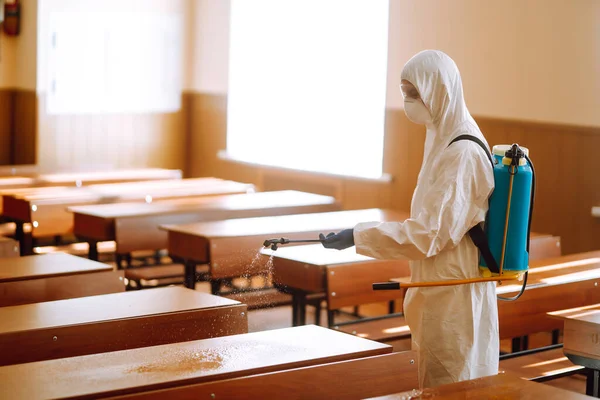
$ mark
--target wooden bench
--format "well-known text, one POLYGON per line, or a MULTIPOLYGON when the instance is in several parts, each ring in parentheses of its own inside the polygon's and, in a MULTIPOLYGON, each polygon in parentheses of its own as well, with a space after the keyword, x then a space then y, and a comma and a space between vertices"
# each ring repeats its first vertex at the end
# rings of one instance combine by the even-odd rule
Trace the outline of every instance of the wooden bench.
MULTIPOLYGON (((316 326, 303 326, 178 343, 54 360, 0 367, 0 380, 3 391, 10 400, 50 398, 56 399, 73 398, 101 398, 204 383, 338 362, 390 354, 392 350, 390 346, 344 334, 316 326)), ((134 294, 147 293, 153 290, 134 292, 134 294)))
POLYGON ((123 292, 125 288, 122 271, 114 271, 109 265, 62 253, 39 255, 0 259, 0 306, 10 306, 106 294, 123 292))
POLYGON ((179 287, 168 287, 148 290, 111 294, 0 308, 0 365, 6 365, 108 352, 236 334, 246 333, 248 328, 246 306, 238 302, 179 287))
POLYGON ((158 228, 159 225, 221 220, 241 218, 335 211, 340 209, 340 204, 332 197, 296 191, 265 192, 219 196, 204 198, 191 198, 167 200, 154 203, 139 204, 123 203, 81 206, 68 208, 74 218, 74 233, 83 240, 90 242, 116 241, 116 254, 126 254, 134 251, 163 249, 167 249, 167 232, 158 228))
MULTIPOLYGON (((70 206, 89 204, 98 204, 120 202, 132 202, 136 203, 151 202, 159 200, 189 197, 198 197, 240 193, 246 193, 255 189, 253 185, 213 178, 198 178, 193 179, 150 181, 95 185, 90 185, 86 187, 47 187, 1 192, 3 204, 2 212, 5 218, 17 224, 15 235, 21 246, 22 255, 32 254, 32 238, 38 237, 64 235, 73 231, 73 215, 66 210, 70 206), (24 224, 31 225, 31 233, 26 235, 24 231, 24 224)), ((91 258, 96 259, 95 246, 91 246, 91 258)))
MULTIPOLYGON (((590 397, 570 391, 534 382, 527 381, 509 373, 502 373, 496 375, 444 385, 440 385, 433 389, 425 389, 421 398, 434 398, 438 400, 477 399, 533 399, 556 400, 583 400, 590 399, 590 397)), ((390 394, 385 396, 375 397, 369 400, 398 400, 408 398, 420 398, 418 397, 411 397, 411 392, 401 392, 403 393, 390 394)))
POLYGON ((391 210, 367 209, 324 213, 301 214, 271 217, 250 218, 196 223, 183 225, 168 225, 160 227, 168 232, 168 249, 170 255, 186 261, 186 286, 192 288, 196 285, 196 264, 208 264, 212 293, 219 293, 222 283, 225 279, 248 275, 265 273, 268 269, 266 265, 267 261, 258 255, 265 239, 284 237, 291 239, 316 239, 320 233, 349 228, 360 222, 371 221, 400 221, 406 219, 407 213, 391 210))
POLYGON ((213 398, 222 400, 246 398, 261 399, 308 399, 317 400, 370 398, 384 394, 409 390, 418 387, 416 354, 410 351, 382 355, 274 372, 193 385, 184 386, 120 396, 114 399, 140 399, 148 400, 169 398, 174 399, 208 399, 213 398))
POLYGON ((14 257, 18 257, 20 255, 19 244, 18 242, 12 239, 0 236, 0 258, 14 257))

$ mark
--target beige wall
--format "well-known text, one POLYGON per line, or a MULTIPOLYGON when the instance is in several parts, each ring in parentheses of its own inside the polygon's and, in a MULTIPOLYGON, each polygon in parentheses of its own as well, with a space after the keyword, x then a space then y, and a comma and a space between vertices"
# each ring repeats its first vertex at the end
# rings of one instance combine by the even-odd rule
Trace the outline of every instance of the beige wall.
POLYGON ((14 87, 16 67, 15 56, 15 47, 17 38, 13 37, 7 37, 4 33, 0 33, 0 88, 10 88, 14 87))
MULTIPOLYGON (((600 2, 593 0, 505 0, 496 2, 475 0, 390 0, 390 8, 387 104, 389 108, 402 108, 402 99, 398 88, 402 66, 413 55, 422 49, 435 48, 446 52, 457 62, 462 74, 468 106, 473 114, 501 118, 592 126, 600 126, 600 54, 600 2)), ((229 19, 230 0, 197 0, 195 23, 194 72, 190 89, 202 93, 227 93, 229 19)))
POLYGON ((15 61, 16 69, 14 77, 14 87, 23 90, 36 91, 37 69, 37 29, 38 7, 38 0, 21 0, 21 31, 19 35, 16 39, 15 48, 15 61))
POLYGON ((190 80, 189 90, 205 93, 227 93, 229 52, 229 22, 230 0, 191 0, 193 4, 193 38, 191 50, 191 58, 192 72, 190 80))
POLYGON ((468 105, 472 114, 514 119, 594 126, 600 126, 600 63, 600 2, 593 0, 508 0, 496 1, 464 0, 391 0, 388 106, 400 108, 402 101, 398 88, 400 71, 404 63, 415 53, 425 48, 436 48, 447 52, 455 59, 462 73, 468 105))

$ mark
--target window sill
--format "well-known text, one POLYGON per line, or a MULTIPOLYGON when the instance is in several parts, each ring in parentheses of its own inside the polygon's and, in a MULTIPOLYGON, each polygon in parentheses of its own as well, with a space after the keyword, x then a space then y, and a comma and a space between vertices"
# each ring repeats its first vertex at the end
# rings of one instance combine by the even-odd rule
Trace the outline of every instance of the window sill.
POLYGON ((239 164, 267 169, 275 171, 307 174, 321 177, 334 178, 357 181, 361 181, 377 183, 390 183, 393 181, 393 177, 389 174, 384 173, 380 178, 368 178, 355 176, 321 172, 309 171, 297 169, 281 167, 245 161, 231 156, 224 150, 218 151, 217 157, 221 160, 239 164))

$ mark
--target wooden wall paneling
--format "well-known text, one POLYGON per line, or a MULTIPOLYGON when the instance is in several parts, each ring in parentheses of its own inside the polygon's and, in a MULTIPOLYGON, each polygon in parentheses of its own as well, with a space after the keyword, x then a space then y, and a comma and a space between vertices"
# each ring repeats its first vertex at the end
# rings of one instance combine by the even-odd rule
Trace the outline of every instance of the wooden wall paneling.
POLYGON ((578 244, 581 235, 579 231, 580 221, 585 218, 589 217, 590 213, 586 216, 582 215, 581 210, 580 201, 583 197, 582 176, 581 163, 577 157, 568 156, 577 154, 582 141, 582 135, 576 134, 566 131, 558 131, 559 135, 558 140, 555 144, 559 151, 559 158, 553 161, 558 165, 557 179, 559 187, 555 187, 553 193, 553 197, 556 202, 553 208, 554 215, 560 214, 565 216, 556 220, 556 230, 561 232, 565 237, 567 241, 566 247, 576 251, 580 248, 578 244))
POLYGON ((35 91, 27 90, 15 90, 14 95, 12 157, 11 162, 15 164, 36 164, 37 125, 38 117, 37 113, 38 107, 38 99, 35 91))
MULTIPOLYGON (((395 109, 386 109, 385 116, 384 150, 383 171, 392 171, 407 170, 409 161, 409 157, 398 157, 388 156, 388 152, 392 154, 407 148, 408 139, 407 132, 401 129, 400 113, 404 111, 395 109)), ((391 207, 402 207, 402 204, 407 211, 409 209, 410 203, 406 201, 404 192, 399 188, 406 186, 408 177, 407 174, 393 174, 393 183, 389 189, 389 198, 388 202, 391 207)))
POLYGON ((183 168, 185 163, 184 156, 184 114, 182 110, 170 113, 107 114, 47 115, 45 109, 45 96, 40 96, 39 163, 45 169, 83 169, 112 167, 117 168, 148 167, 183 168))
POLYGON ((190 92, 182 92, 182 117, 184 132, 184 139, 185 147, 183 151, 184 162, 183 171, 183 177, 186 178, 191 176, 193 151, 193 147, 191 146, 193 138, 192 130, 193 112, 192 108, 194 100, 194 93, 190 92))
POLYGON ((568 163, 577 160, 581 163, 579 171, 582 177, 581 187, 582 191, 580 210, 581 219, 582 223, 579 227, 580 236, 578 249, 600 249, 600 219, 591 216, 591 207, 600 205, 600 168, 598 164, 598 149, 600 149, 600 133, 594 132, 583 135, 584 143, 576 153, 565 155, 564 163, 568 163))
POLYGON ((13 92, 11 89, 3 88, 0 91, 0 165, 7 165, 11 164, 11 147, 12 125, 13 103, 13 92))

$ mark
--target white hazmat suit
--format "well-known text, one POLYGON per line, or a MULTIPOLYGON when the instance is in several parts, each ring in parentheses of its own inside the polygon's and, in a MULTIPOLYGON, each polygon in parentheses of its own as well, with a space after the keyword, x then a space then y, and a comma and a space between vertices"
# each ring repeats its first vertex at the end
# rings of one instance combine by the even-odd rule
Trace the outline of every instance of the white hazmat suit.
MULTIPOLYGON (((415 86, 431 115, 427 128, 424 157, 411 205, 411 217, 403 222, 370 222, 358 224, 353 231, 357 253, 380 259, 410 259, 412 282, 453 280, 479 277, 478 262, 479 252, 467 234, 470 228, 484 221, 488 206, 488 199, 494 187, 494 179, 489 159, 481 147, 472 141, 462 140, 448 146, 455 137, 466 134, 475 136, 487 144, 476 123, 468 112, 464 99, 461 78, 457 67, 451 58, 439 51, 426 50, 417 54, 404 66, 401 76, 415 86)), ((412 334, 413 349, 417 350, 419 358, 419 380, 422 387, 430 387, 484 376, 497 374, 499 351, 498 314, 494 282, 463 285, 408 289, 404 302, 405 315, 412 334)))

